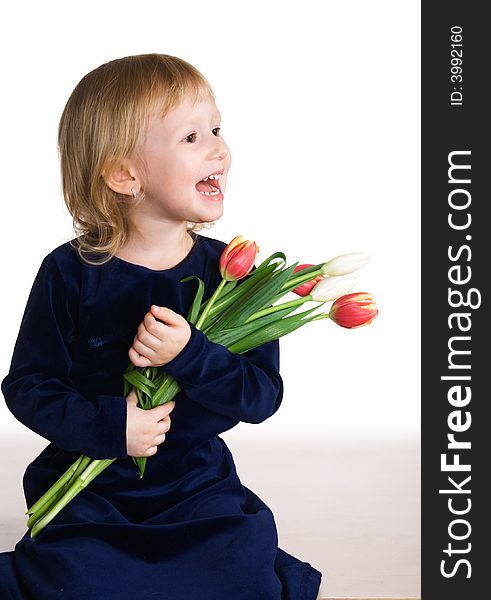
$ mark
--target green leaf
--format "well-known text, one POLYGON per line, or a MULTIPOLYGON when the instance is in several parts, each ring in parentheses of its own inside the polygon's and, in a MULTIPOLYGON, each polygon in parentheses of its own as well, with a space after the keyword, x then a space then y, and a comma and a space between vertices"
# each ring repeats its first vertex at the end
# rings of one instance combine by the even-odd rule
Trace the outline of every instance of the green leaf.
POLYGON ((225 285, 220 296, 211 309, 207 317, 205 328, 202 328, 203 331, 208 330, 214 325, 222 313, 239 298, 243 298, 246 293, 257 286, 259 282, 267 277, 276 270, 280 263, 272 263, 276 258, 280 258, 284 265, 286 258, 283 252, 276 252, 271 255, 258 267, 254 267, 252 271, 244 278, 237 281, 229 282, 225 285), (229 295, 222 292, 226 289, 230 285, 230 290, 235 292, 229 295), (237 289, 233 288, 237 285, 237 289))
POLYGON ((281 320, 285 316, 299 307, 297 305, 292 307, 288 307, 256 319, 249 323, 243 324, 237 327, 223 330, 212 333, 207 336, 211 341, 218 343, 227 347, 238 341, 244 337, 260 329, 267 324, 281 320))
POLYGON ((261 286, 261 282, 269 278, 276 268, 277 265, 269 265, 260 271, 256 270, 253 274, 237 282, 237 287, 223 300, 220 295, 218 300, 211 309, 205 323, 203 331, 208 330, 215 325, 228 308, 235 306, 238 301, 242 302, 244 298, 250 297, 253 292, 261 286))
POLYGON ((133 460, 137 467, 140 479, 143 478, 143 477, 145 470, 146 465, 147 457, 132 457, 133 460))
POLYGON ((265 285, 271 278, 276 269, 276 265, 269 265, 261 270, 258 276, 254 272, 254 276, 240 282, 240 286, 236 289, 224 306, 219 302, 211 310, 212 317, 207 318, 205 326, 202 330, 206 333, 222 329, 223 325, 222 319, 226 315, 231 316, 237 308, 255 295, 259 289, 265 285), (221 311, 217 314, 213 315, 215 308, 221 311))
POLYGON ((139 408, 145 409, 147 404, 146 398, 149 397, 144 394, 141 389, 137 387, 135 390, 137 395, 138 403, 137 404, 139 408))
MULTIPOLYGON (((295 263, 283 271, 268 273, 266 267, 264 277, 242 297, 224 312, 218 320, 213 325, 212 331, 216 331, 218 327, 222 330, 233 326, 237 326, 245 322, 251 315, 260 310, 271 306, 271 301, 288 279, 292 271, 298 263, 295 263)), ((210 327, 205 330, 210 333, 210 327)))
POLYGON ((287 282, 277 296, 274 297, 272 303, 276 302, 279 299, 306 281, 310 281, 313 277, 304 277, 307 275, 320 269, 324 263, 319 263, 319 264, 308 267, 299 271, 293 272, 289 279, 291 281, 303 276, 304 280, 300 282, 295 283, 291 283, 287 282))
POLYGON ((297 271, 292 274, 292 279, 298 277, 302 275, 306 275, 316 271, 320 269, 324 263, 318 263, 320 264, 312 265, 313 266, 303 268, 297 271))
MULTIPOLYGON (((212 314, 216 311, 216 307, 222 304, 224 300, 225 296, 227 296, 236 286, 238 282, 236 281, 228 281, 224 286, 217 301, 213 305, 211 312, 212 314)), ((211 297, 200 307, 198 318, 202 315, 208 304, 211 299, 211 297)), ((229 299, 227 299, 227 307, 230 302, 229 299)))
POLYGON ((317 315, 307 318, 304 317, 318 308, 318 305, 306 311, 284 318, 279 321, 267 325, 261 329, 245 337, 228 347, 229 351, 241 354, 261 345, 279 338, 289 333, 311 321, 317 315))
POLYGON ((152 397, 151 408, 158 406, 167 402, 174 398, 177 393, 181 390, 181 388, 177 381, 171 376, 169 374, 165 374, 166 379, 163 385, 158 388, 152 397))
POLYGON ((205 285, 203 281, 198 277, 193 275, 182 279, 181 278, 180 282, 185 282, 193 279, 197 279, 199 283, 197 292, 190 310, 188 314, 187 320, 192 323, 195 324, 197 321, 202 300, 205 289, 205 285))
POLYGON ((286 255, 282 252, 279 251, 274 253, 264 260, 252 273, 253 274, 257 273, 259 270, 259 272, 264 268, 269 265, 272 261, 273 260, 278 257, 282 259, 283 264, 286 264, 286 255))
POLYGON ((126 381, 127 381, 138 390, 145 392, 148 396, 152 396, 153 391, 151 390, 155 388, 155 384, 142 374, 138 371, 134 370, 126 373, 123 376, 126 381))

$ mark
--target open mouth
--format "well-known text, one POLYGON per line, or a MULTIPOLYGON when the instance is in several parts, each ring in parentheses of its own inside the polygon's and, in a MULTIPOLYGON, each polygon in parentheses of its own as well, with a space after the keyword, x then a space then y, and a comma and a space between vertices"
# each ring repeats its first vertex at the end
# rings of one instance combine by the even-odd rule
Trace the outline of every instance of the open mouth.
POLYGON ((221 190, 219 186, 219 180, 214 180, 213 182, 201 180, 195 186, 197 190, 201 193, 219 193, 221 190))
POLYGON ((218 195, 221 191, 220 184, 220 180, 221 174, 213 175, 213 174, 203 179, 196 183, 196 188, 199 193, 206 195, 218 195))

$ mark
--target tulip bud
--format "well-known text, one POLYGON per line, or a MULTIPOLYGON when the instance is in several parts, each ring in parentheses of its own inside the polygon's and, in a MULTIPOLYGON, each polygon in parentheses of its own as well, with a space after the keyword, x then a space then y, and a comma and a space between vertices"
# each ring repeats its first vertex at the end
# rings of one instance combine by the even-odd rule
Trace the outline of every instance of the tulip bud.
POLYGON ((344 276, 334 276, 325 278, 314 287, 310 293, 313 301, 320 302, 325 302, 335 300, 350 291, 358 281, 358 277, 355 275, 349 274, 344 276))
POLYGON ((323 264, 322 269, 322 273, 329 276, 340 275, 351 273, 363 267, 372 259, 368 253, 360 252, 351 253, 340 255, 323 264))
POLYGON ((220 258, 219 267, 222 278, 228 281, 233 281, 238 280, 246 276, 251 270, 254 265, 259 249, 254 241, 243 241, 243 235, 238 235, 224 249, 220 258))
MULTIPOLYGON (((324 278, 324 275, 319 275, 309 281, 308 280, 291 291, 300 296, 307 296, 315 285, 324 278)), ((295 267, 293 273, 309 267, 314 266, 311 264, 300 264, 295 267)))
POLYGON ((339 325, 346 328, 355 328, 370 324, 378 314, 378 311, 373 296, 365 292, 359 292, 342 296, 335 301, 331 307, 329 314, 329 318, 339 325))

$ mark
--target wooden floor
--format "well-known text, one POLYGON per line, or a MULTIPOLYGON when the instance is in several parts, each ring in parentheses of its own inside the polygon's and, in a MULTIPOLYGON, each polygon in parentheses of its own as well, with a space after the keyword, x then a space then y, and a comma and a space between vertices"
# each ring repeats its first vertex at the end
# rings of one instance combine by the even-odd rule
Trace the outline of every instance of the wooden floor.
MULTIPOLYGON (((420 502, 419 445, 418 440, 373 438, 365 441, 354 436, 347 437, 326 435, 324 439, 278 438, 265 435, 265 428, 242 423, 234 429, 221 435, 231 450, 242 483, 257 494, 272 510, 278 530, 279 547, 322 572, 322 579, 318 600, 412 600, 420 597, 420 502)), ((22 491, 22 476, 27 465, 47 445, 46 441, 20 425, 11 435, 2 433, 0 437, 0 479, 2 483, 2 510, 0 514, 0 551, 11 550, 25 531, 25 504, 22 491)))

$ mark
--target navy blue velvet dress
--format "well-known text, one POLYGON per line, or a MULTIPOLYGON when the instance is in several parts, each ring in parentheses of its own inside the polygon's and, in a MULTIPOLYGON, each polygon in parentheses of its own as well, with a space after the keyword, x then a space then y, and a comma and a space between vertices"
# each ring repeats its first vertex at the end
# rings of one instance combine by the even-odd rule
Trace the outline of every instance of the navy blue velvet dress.
POLYGON ((278 548, 278 537, 273 513, 261 499, 240 482, 230 450, 219 435, 241 422, 260 423, 274 414, 282 402, 283 386, 279 371, 279 343, 277 339, 239 356, 209 339, 191 324, 192 336, 180 353, 162 368, 176 378, 182 387, 171 415, 171 427, 157 453, 148 459, 144 477, 140 480, 134 462, 126 453, 126 400, 123 394, 123 375, 129 363, 128 352, 141 321, 152 304, 166 306, 186 317, 197 290, 197 280, 181 283, 180 278, 196 274, 206 283, 205 301, 221 280, 217 265, 226 243, 192 232, 195 243, 188 255, 172 269, 155 270, 114 257, 103 266, 86 265, 67 241, 45 256, 32 286, 13 354, 10 370, 0 385, 9 409, 20 422, 51 442, 27 468, 22 482, 27 506, 31 506, 82 453, 94 458, 119 458, 62 510, 36 538, 31 539, 27 530, 13 551, 0 553, 0 598, 12 600, 132 600, 139 598, 162 600, 316 600, 322 576, 318 570, 278 548))

